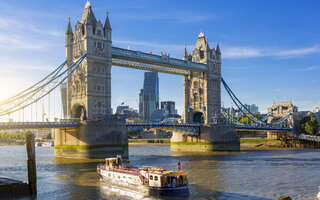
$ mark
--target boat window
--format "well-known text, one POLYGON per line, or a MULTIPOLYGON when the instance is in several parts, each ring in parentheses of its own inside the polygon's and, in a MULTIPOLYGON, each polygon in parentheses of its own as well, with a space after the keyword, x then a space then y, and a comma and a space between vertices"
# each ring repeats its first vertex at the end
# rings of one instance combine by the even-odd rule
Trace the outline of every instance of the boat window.
POLYGON ((120 176, 118 176, 118 179, 120 179, 120 176))
POLYGON ((127 177, 123 176, 124 179, 127 177))
POLYGON ((158 181, 158 176, 155 176, 154 179, 156 181, 158 181))
POLYGON ((109 172, 108 174, 109 178, 111 175, 109 172))
POLYGON ((149 178, 151 180, 153 180, 153 176, 151 174, 149 178))

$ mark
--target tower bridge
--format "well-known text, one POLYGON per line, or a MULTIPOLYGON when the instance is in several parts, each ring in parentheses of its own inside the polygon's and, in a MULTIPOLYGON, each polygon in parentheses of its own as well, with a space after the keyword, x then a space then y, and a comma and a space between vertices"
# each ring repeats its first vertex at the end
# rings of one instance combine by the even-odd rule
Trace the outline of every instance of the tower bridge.
POLYGON ((208 41, 202 32, 199 35, 193 51, 189 55, 185 47, 182 59, 171 58, 168 54, 157 55, 124 49, 112 46, 112 28, 107 14, 104 25, 96 19, 89 2, 87 2, 81 19, 75 26, 74 32, 69 19, 65 35, 66 61, 44 79, 22 92, 0 103, 0 116, 8 115, 35 104, 64 82, 67 82, 67 94, 66 101, 68 118, 78 118, 81 122, 65 123, 8 123, 0 123, 0 129, 21 127, 30 128, 40 128, 45 127, 56 128, 55 141, 55 156, 62 157, 95 157, 93 158, 112 156, 121 153, 124 157, 128 157, 128 141, 126 133, 135 130, 149 128, 160 128, 173 131, 171 150, 186 151, 240 150, 240 141, 235 129, 255 129, 276 130, 286 119, 282 118, 277 121, 269 123, 262 119, 255 118, 251 112, 242 112, 253 122, 250 126, 239 123, 226 114, 221 106, 221 82, 226 89, 231 98, 239 108, 243 105, 221 77, 221 54, 218 41, 215 48, 210 48, 208 41), (184 94, 184 124, 154 124, 150 123, 138 124, 132 124, 119 120, 106 120, 106 116, 111 116, 111 65, 180 75, 183 76, 184 94), (80 148, 73 148, 76 146, 83 146, 80 148))

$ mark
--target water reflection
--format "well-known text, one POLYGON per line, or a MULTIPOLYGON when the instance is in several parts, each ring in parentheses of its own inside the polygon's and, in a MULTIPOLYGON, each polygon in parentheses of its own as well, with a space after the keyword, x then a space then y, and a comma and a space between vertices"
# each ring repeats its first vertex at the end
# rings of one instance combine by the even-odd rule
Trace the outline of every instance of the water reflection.
MULTIPOLYGON (((189 179, 190 199, 229 199, 260 200, 275 199, 286 194, 295 199, 315 199, 320 183, 320 150, 305 150, 267 151, 232 153, 197 153, 189 154, 171 152, 169 146, 143 146, 141 147, 130 147, 130 161, 135 166, 151 165, 169 169, 175 169, 179 159, 183 164, 183 170, 189 171, 189 179)), ((96 172, 96 166, 104 160, 84 160, 53 158, 53 148, 36 148, 38 184, 38 199, 150 199, 175 199, 177 198, 154 197, 144 197, 138 193, 108 186, 100 178, 96 172)), ((0 146, 0 152, 7 152, 0 154, 0 175, 21 180, 27 181, 26 154, 24 146, 0 146)))

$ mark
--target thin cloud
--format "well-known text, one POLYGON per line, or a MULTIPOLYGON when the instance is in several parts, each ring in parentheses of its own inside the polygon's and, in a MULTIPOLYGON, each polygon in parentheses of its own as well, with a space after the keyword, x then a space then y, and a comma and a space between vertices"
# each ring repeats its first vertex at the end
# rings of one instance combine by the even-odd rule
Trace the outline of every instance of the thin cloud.
MULTIPOLYGON (((242 46, 244 47, 238 46, 227 46, 220 45, 222 53, 222 57, 226 59, 241 59, 265 57, 281 58, 285 59, 286 58, 308 55, 309 54, 320 53, 320 45, 315 45, 311 47, 292 49, 287 49, 285 50, 281 49, 265 48, 242 46)), ((154 42, 146 41, 124 40, 120 39, 116 39, 112 41, 115 45, 119 45, 123 47, 129 47, 137 50, 141 49, 145 51, 148 49, 152 51, 161 52, 166 51, 171 53, 175 55, 182 55, 184 47, 184 45, 172 44, 166 44, 154 42)), ((194 46, 189 44, 187 47, 188 52, 191 53, 194 46)), ((305 69, 305 71, 317 69, 317 67, 313 66, 315 67, 305 69)))
POLYGON ((200 22, 208 20, 212 20, 212 19, 216 18, 216 16, 211 14, 200 15, 198 14, 193 14, 189 12, 188 13, 184 12, 178 12, 176 13, 156 14, 155 13, 149 14, 151 13, 141 14, 142 13, 137 14, 123 15, 117 16, 118 19, 133 20, 144 20, 142 21, 151 20, 168 20, 180 23, 193 23, 200 22))
MULTIPOLYGON (((157 43, 158 42, 141 41, 127 40, 115 39, 114 41, 113 39, 113 44, 115 44, 115 46, 120 46, 124 48, 130 47, 128 49, 139 50, 146 52, 151 52, 159 54, 162 52, 165 52, 174 56, 175 57, 181 57, 183 52, 184 46, 184 45, 169 44, 157 43)), ((191 46, 187 46, 188 50, 189 49, 193 48, 191 46)))
POLYGON ((255 47, 242 46, 244 47, 239 46, 235 47, 229 46, 221 47, 222 51, 222 54, 223 58, 233 59, 246 58, 267 57, 285 58, 289 58, 295 56, 302 56, 310 54, 319 53, 320 53, 320 47, 319 45, 315 45, 311 47, 293 49, 289 49, 285 50, 281 49, 263 48, 255 47))
POLYGON ((1 35, 0 33, 0 49, 9 50, 21 49, 38 50, 46 48, 51 45, 50 43, 42 41, 43 42, 39 41, 37 42, 29 41, 22 37, 17 35, 1 35))
POLYGON ((22 21, 15 20, 13 19, 0 17, 0 28, 1 32, 12 32, 19 33, 23 32, 24 34, 29 33, 39 33, 43 34, 48 35, 59 37, 63 37, 64 36, 64 32, 62 31, 53 30, 41 28, 41 29, 36 27, 34 24, 28 23, 24 21, 20 22, 22 21))
POLYGON ((305 72, 312 71, 316 70, 320 68, 320 66, 312 66, 308 67, 299 69, 293 69, 289 71, 300 72, 305 72))

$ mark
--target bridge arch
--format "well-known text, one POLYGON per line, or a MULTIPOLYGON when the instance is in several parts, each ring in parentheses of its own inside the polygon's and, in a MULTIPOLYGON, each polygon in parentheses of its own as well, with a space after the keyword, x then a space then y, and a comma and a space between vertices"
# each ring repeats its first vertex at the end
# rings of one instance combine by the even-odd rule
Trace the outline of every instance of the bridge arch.
POLYGON ((192 123, 204 124, 205 114, 202 112, 198 110, 197 110, 193 112, 192 115, 192 123))
POLYGON ((77 118, 81 120, 86 120, 87 118, 87 112, 85 106, 82 104, 76 103, 78 104, 74 104, 72 107, 71 112, 71 117, 73 118, 77 118))

